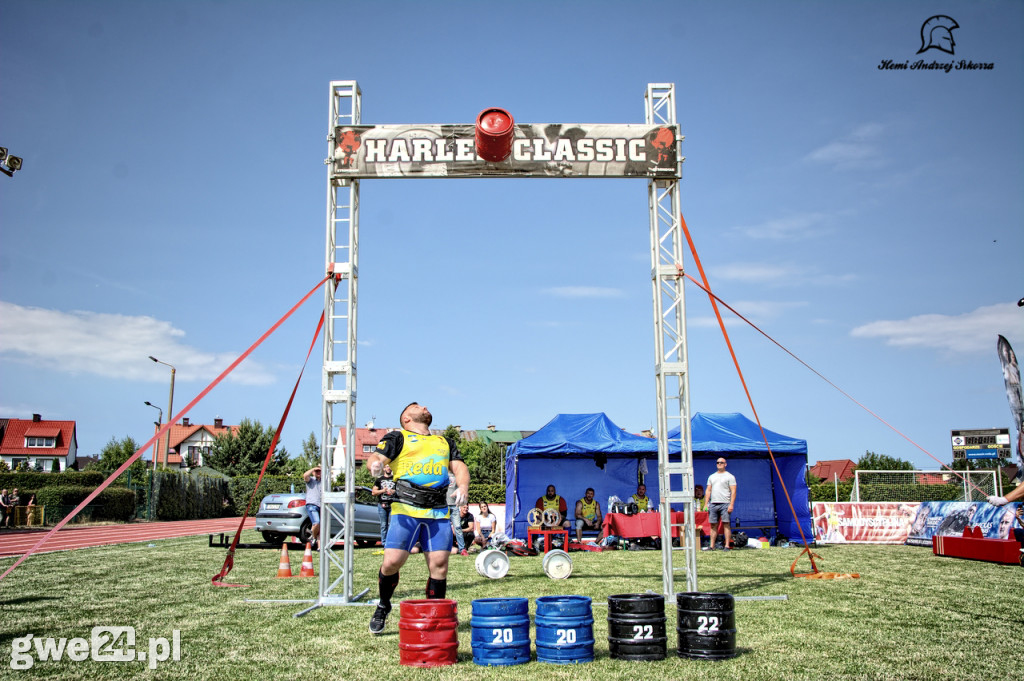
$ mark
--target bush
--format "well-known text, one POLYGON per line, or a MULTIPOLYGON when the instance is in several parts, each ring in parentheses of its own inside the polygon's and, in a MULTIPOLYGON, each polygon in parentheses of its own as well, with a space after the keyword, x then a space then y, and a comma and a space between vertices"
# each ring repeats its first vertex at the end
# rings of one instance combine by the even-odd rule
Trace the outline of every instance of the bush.
POLYGON ((963 487, 957 484, 928 485, 912 484, 860 484, 860 501, 904 501, 908 502, 925 501, 957 501, 963 499, 963 487))
MULTIPOLYGON (((835 502, 837 497, 836 486, 833 482, 824 482, 822 483, 809 485, 810 500, 821 502, 835 502)), ((838 501, 843 502, 849 502, 853 486, 852 482, 842 482, 838 484, 838 501)))
MULTIPOLYGON (((891 501, 906 502, 929 501, 954 501, 963 499, 963 488, 957 484, 928 485, 912 484, 860 484, 860 501, 891 501)), ((811 501, 830 502, 836 501, 836 487, 831 481, 809 486, 811 501)), ((838 483, 838 500, 842 502, 851 501, 853 481, 838 483)))
POLYGON ((41 473, 33 471, 25 472, 0 472, 0 488, 11 489, 18 488, 19 490, 32 489, 38 490, 47 486, 60 486, 73 485, 97 488, 106 478, 104 474, 94 471, 82 472, 67 470, 60 473, 41 473))
POLYGON ((229 491, 228 484, 225 479, 213 476, 192 476, 186 472, 158 471, 155 475, 153 493, 156 520, 185 520, 221 517, 227 502, 229 491))
POLYGON ((472 503, 486 502, 490 504, 504 504, 506 500, 506 488, 504 484, 500 483, 482 483, 476 484, 471 481, 469 489, 469 502, 472 503))
MULTIPOLYGON (((296 493, 305 493, 305 483, 300 476, 278 476, 264 475, 258 492, 249 511, 250 516, 256 514, 259 503, 265 495, 277 493, 291 493, 293 484, 296 493)), ((240 476, 231 479, 228 488, 229 507, 232 514, 240 517, 244 512, 255 487, 258 476, 240 476)))
MULTIPOLYGON (((37 505, 47 506, 47 520, 60 520, 69 513, 94 491, 96 487, 87 487, 79 485, 51 485, 42 488, 35 492, 37 505)), ((133 491, 121 488, 107 487, 83 511, 89 510, 91 519, 102 520, 113 520, 126 522, 134 518, 136 506, 135 495, 133 491)))
MULTIPOLYGON (((266 495, 278 493, 291 493, 293 485, 295 493, 305 493, 305 483, 300 476, 275 476, 265 475, 249 512, 251 516, 257 512, 259 503, 266 495)), ((257 476, 241 476, 231 479, 229 486, 229 494, 230 514, 241 516, 255 486, 257 476)), ((497 483, 471 483, 469 490, 469 503, 478 503, 482 501, 495 504, 505 504, 505 485, 497 483)), ((343 489, 343 476, 339 476, 334 485, 335 490, 343 489)), ((372 479, 368 484, 359 479, 358 470, 356 484, 372 487, 372 479)))

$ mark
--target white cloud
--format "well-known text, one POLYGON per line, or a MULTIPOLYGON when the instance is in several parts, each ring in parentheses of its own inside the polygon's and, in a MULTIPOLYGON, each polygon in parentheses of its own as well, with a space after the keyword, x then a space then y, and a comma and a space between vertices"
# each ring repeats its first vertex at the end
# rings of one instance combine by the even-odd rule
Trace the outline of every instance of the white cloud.
MULTIPOLYGON (((87 373, 115 379, 167 382, 169 369, 147 359, 151 355, 174 364, 178 380, 211 380, 235 360, 240 352, 205 352, 183 344, 184 331, 152 317, 78 311, 71 312, 22 306, 0 300, 0 357, 39 367, 71 373, 87 373)), ((226 380, 248 385, 272 384, 276 378, 264 367, 250 359, 242 363, 226 380)))
POLYGON ((758 263, 734 263, 713 268, 713 279, 751 283, 784 283, 796 277, 800 274, 794 267, 782 265, 758 263))
POLYGON ((881 124, 865 124, 855 129, 846 136, 815 149, 805 156, 805 160, 832 166, 837 169, 861 169, 878 167, 884 163, 879 143, 885 129, 881 124))
POLYGON ((908 348, 933 348, 955 353, 995 353, 997 335, 1016 336, 1022 332, 1022 313, 1013 303, 979 307, 973 311, 958 315, 925 314, 902 320, 880 320, 857 327, 850 332, 853 337, 883 339, 886 345, 908 348))
POLYGON ((828 224, 831 220, 832 216, 828 214, 816 212, 809 212, 782 218, 771 219, 758 224, 738 227, 730 231, 746 238, 786 241, 801 240, 826 234, 832 231, 828 224))
POLYGON ((620 298, 624 297, 624 293, 619 289, 607 287, 581 286, 564 286, 544 289, 544 293, 557 297, 566 298, 620 298))
POLYGON ((816 266, 788 265, 782 264, 747 262, 737 262, 713 268, 711 281, 734 281, 751 284, 778 285, 835 285, 845 283, 856 279, 856 274, 821 273, 816 266))

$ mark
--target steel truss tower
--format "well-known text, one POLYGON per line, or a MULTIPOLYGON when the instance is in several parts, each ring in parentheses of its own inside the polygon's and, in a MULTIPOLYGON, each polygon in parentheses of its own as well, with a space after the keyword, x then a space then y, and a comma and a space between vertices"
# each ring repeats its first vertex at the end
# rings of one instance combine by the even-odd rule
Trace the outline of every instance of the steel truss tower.
MULTIPOLYGON (((359 180, 335 178, 328 169, 325 272, 332 275, 325 288, 325 328, 322 385, 322 424, 321 465, 328 477, 321 514, 319 596, 313 606, 295 615, 299 616, 321 605, 357 605, 368 588, 353 596, 355 434, 359 211, 359 180), (344 492, 329 490, 331 480, 341 471, 345 476, 344 492), (331 510, 330 502, 345 502, 344 518, 331 510), (344 540, 342 553, 334 547, 344 540)), ((680 533, 688 590, 697 591, 692 456, 690 445, 690 423, 682 262, 683 250, 678 179, 648 179, 655 344, 655 366, 663 576, 663 591, 667 598, 674 595, 671 504, 683 504, 686 529, 680 533), (666 434, 673 425, 680 426, 680 438, 669 441, 666 434), (670 447, 682 451, 678 460, 670 461, 670 447)), ((355 81, 331 81, 330 90, 327 166, 331 166, 335 129, 340 126, 356 126, 361 124, 361 91, 355 81)), ((646 123, 676 125, 674 84, 648 84, 645 96, 646 123)))
MULTIPOLYGON (((680 533, 680 546, 685 556, 687 591, 697 591, 694 487, 691 443, 683 267, 683 242, 679 180, 648 180, 648 190, 651 237, 651 253, 655 348, 655 377, 657 397, 657 427, 662 553, 663 591, 666 598, 674 597, 674 577, 671 504, 683 504, 685 525, 680 533), (669 441, 668 434, 673 425, 680 428, 679 438, 669 441), (673 463, 668 455, 673 449, 680 452, 679 459, 673 463)), ((674 84, 649 84, 645 96, 645 117, 647 123, 677 124, 674 84)))
MULTIPOLYGON (((325 285, 322 394, 321 467, 326 480, 322 497, 319 562, 319 596, 313 606, 295 615, 300 616, 319 606, 355 604, 369 589, 353 596, 352 576, 354 543, 355 465, 355 435, 358 275, 359 179, 334 179, 328 170, 325 271, 332 276, 325 285), (339 472, 345 473, 344 491, 333 492, 332 482, 339 472), (334 510, 331 502, 345 502, 344 517, 334 510), (344 540, 340 556, 335 546, 344 540)), ((331 81, 330 86, 328 137, 329 156, 333 147, 334 129, 340 125, 359 125, 361 118, 361 93, 356 81, 331 81)), ((328 156, 325 165, 333 161, 328 156)))

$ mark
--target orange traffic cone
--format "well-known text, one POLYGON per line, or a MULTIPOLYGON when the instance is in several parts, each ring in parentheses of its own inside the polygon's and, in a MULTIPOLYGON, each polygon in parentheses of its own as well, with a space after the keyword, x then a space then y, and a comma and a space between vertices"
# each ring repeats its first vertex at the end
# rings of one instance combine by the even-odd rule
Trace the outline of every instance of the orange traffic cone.
POLYGON ((287 542, 282 545, 282 550, 277 577, 280 578, 289 578, 293 576, 290 565, 288 553, 287 542))
POLYGON ((315 577, 311 547, 311 543, 307 542, 303 559, 298 577, 315 577))

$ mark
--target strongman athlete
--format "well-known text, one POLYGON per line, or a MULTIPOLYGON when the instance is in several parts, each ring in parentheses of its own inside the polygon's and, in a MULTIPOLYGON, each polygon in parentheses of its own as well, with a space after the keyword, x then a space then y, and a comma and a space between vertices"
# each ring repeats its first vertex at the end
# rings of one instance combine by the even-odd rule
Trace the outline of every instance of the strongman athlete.
POLYGON ((368 460, 369 471, 376 477, 386 462, 394 473, 395 499, 392 503, 390 525, 385 543, 383 563, 379 575, 379 602, 369 624, 369 631, 375 634, 382 633, 392 607, 391 599, 399 581, 399 571, 408 558, 413 547, 419 543, 426 557, 429 573, 426 589, 426 598, 444 599, 446 595, 448 561, 453 539, 447 495, 450 468, 456 479, 457 491, 454 505, 461 506, 468 502, 469 471, 454 443, 440 435, 431 435, 429 431, 432 416, 426 407, 414 402, 405 407, 400 416, 401 430, 386 434, 368 460))

